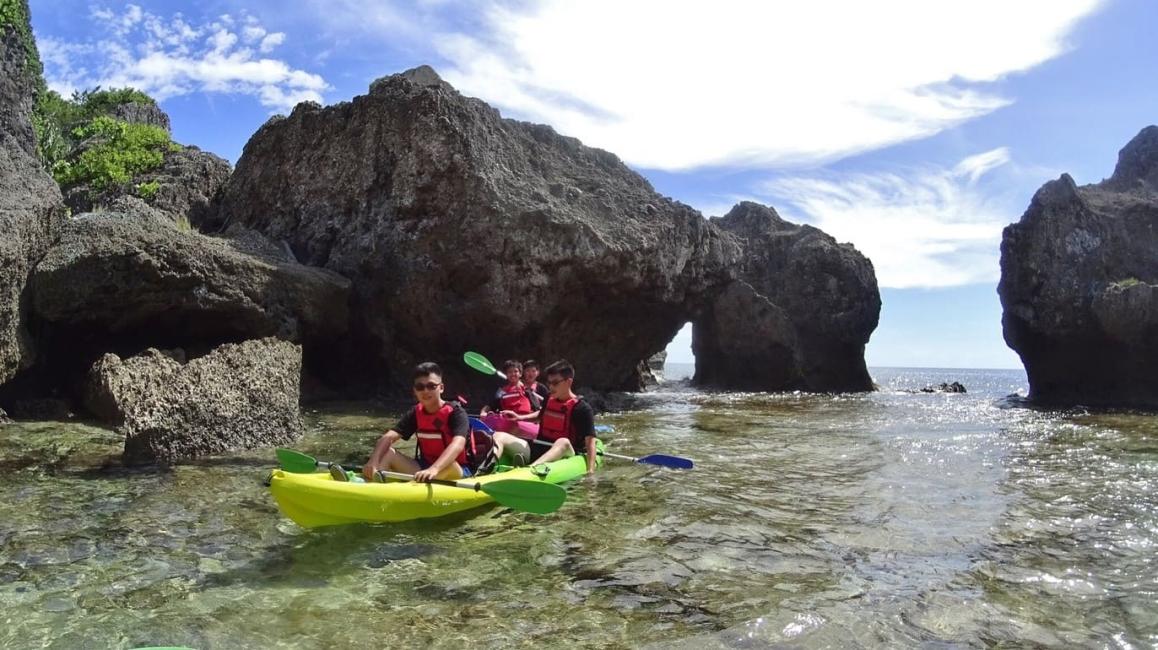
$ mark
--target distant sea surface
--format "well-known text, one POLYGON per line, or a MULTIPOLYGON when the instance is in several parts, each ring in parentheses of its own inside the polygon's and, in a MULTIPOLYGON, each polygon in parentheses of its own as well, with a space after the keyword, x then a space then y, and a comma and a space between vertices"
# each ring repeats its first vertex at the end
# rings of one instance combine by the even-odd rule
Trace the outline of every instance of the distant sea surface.
MULTIPOLYGON (((637 456, 660 452, 695 459, 695 470, 680 471, 610 459, 596 477, 571 485, 564 508, 546 517, 495 507, 446 519, 391 526, 358 525, 306 531, 281 516, 261 482, 274 458, 268 448, 162 469, 103 467, 120 449, 122 437, 74 423, 7 424, 0 444, 0 567, 0 648, 69 648, 177 645, 199 648, 379 647, 784 648, 1157 647, 1158 634, 1158 417, 1142 413, 1038 410, 1025 405, 1025 374, 1016 370, 872 368, 879 391, 857 394, 701 392, 678 380, 632 398, 631 409, 600 416, 611 451, 637 456), (924 387, 954 380, 966 385, 966 394, 918 393, 924 387)), ((397 415, 357 404, 307 412, 308 434, 296 447, 321 459, 358 464, 397 415)), ((691 375, 691 365, 669 364, 668 378, 691 375)))

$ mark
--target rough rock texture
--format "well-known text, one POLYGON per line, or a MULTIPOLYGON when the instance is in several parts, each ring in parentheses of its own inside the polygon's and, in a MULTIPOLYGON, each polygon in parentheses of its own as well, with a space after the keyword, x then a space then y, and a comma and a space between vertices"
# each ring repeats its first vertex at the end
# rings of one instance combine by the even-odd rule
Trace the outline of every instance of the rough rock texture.
POLYGON ((122 196, 139 197, 152 207, 162 212, 171 220, 197 223, 204 221, 213 201, 228 180, 231 170, 229 163, 216 155, 191 146, 164 155, 163 163, 158 169, 138 175, 129 183, 111 187, 99 192, 84 184, 65 188, 65 201, 74 214, 109 208, 122 196), (156 193, 145 193, 139 188, 157 183, 156 193))
POLYGON ((461 353, 473 348, 493 359, 534 357, 549 362, 563 356, 576 364, 583 384, 610 389, 639 389, 639 361, 663 349, 712 287, 725 283, 740 252, 733 238, 720 235, 695 210, 661 196, 611 153, 590 148, 547 127, 507 120, 483 102, 460 95, 427 67, 375 81, 367 95, 325 109, 305 102, 288 117, 271 118, 250 140, 225 191, 217 219, 204 225, 242 224, 289 243, 300 262, 331 269, 353 280, 352 334, 342 355, 371 377, 405 381, 410 365, 429 358, 444 363, 453 386, 486 380, 462 365, 461 353))
POLYGON ((746 201, 734 207, 726 216, 712 220, 713 224, 743 241, 745 254, 738 279, 722 289, 693 324, 693 351, 696 357, 695 384, 741 390, 871 391, 873 387, 864 362, 864 348, 878 321, 881 302, 871 262, 848 244, 838 244, 833 238, 812 226, 791 224, 781 219, 773 209, 746 201))
MULTIPOLYGON (((24 323, 25 304, 24 289, 30 270, 49 244, 57 226, 65 215, 58 186, 42 169, 36 153, 35 140, 30 118, 39 71, 30 69, 25 44, 14 27, 0 27, 0 386, 31 364, 34 358, 33 344, 24 323)), ((27 3, 22 9, 27 16, 27 3)))
POLYGON ((155 126, 162 128, 166 131, 171 131, 170 120, 167 114, 155 103, 130 102, 113 107, 110 116, 123 121, 131 123, 155 126))
POLYGON ((1147 126, 1121 152, 1113 176, 1102 183, 1080 187, 1066 174, 1039 189, 1020 221, 1005 228, 1001 249, 1002 275, 998 290, 1003 306, 1003 330, 1006 343, 1022 357, 1030 384, 1030 399, 1041 404, 1065 405, 1158 407, 1158 281, 1158 127, 1147 126))
POLYGON ((3 409, 0 409, 0 426, 11 423, 11 420, 3 409))
POLYGON ((158 354, 169 358, 181 365, 186 364, 188 360, 183 350, 158 350, 150 347, 146 352, 124 361, 116 355, 109 353, 104 355, 93 364, 89 371, 83 397, 84 406, 90 414, 109 424, 120 426, 125 423, 126 414, 122 409, 122 405, 128 397, 139 391, 136 387, 140 382, 140 366, 149 364, 142 359, 151 359, 158 354))
POLYGON ((278 246, 256 233, 235 229, 224 239, 181 230, 170 220, 132 197, 122 197, 112 206, 116 211, 73 216, 62 229, 59 239, 36 268, 29 282, 32 316, 46 350, 45 370, 55 377, 79 377, 104 351, 130 355, 149 347, 183 347, 197 354, 225 342, 272 336, 307 343, 340 339, 346 329, 349 282, 334 273, 297 264, 278 246))
POLYGON ((126 360, 107 354, 93 367, 92 374, 115 410, 124 416, 125 458, 128 462, 172 462, 221 452, 290 443, 299 438, 303 432, 299 409, 301 346, 272 338, 225 345, 184 365, 154 348, 126 360))

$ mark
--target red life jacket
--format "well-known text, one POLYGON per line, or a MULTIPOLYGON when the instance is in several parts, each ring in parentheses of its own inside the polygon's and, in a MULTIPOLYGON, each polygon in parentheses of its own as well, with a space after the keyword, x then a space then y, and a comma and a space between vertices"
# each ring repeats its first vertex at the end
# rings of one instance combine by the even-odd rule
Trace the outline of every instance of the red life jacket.
POLYGON ((513 387, 509 385, 504 387, 499 394, 501 410, 513 410, 516 414, 526 414, 532 412, 532 407, 529 399, 526 394, 526 389, 517 384, 513 387))
MULTIPOLYGON (((417 425, 416 429, 418 449, 422 458, 427 462, 432 464, 437 460, 454 439, 450 429, 449 418, 454 409, 453 403, 446 403, 434 414, 427 413, 422 404, 415 405, 417 425)), ((462 466, 468 465, 465 447, 456 460, 462 466)))
POLYGON ((542 412, 538 437, 553 442, 561 438, 572 438, 571 414, 579 398, 573 398, 563 401, 551 396, 547 401, 542 412))

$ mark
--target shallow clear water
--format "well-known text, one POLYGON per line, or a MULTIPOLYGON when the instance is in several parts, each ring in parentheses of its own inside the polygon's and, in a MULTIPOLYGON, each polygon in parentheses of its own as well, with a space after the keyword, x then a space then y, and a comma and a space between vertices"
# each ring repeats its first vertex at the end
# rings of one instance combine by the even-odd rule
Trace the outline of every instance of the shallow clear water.
MULTIPOLYGON (((620 647, 695 648, 955 646, 1150 647, 1158 643, 1158 418, 1152 415, 1037 411, 1006 396, 1026 388, 1020 371, 874 369, 878 393, 849 396, 700 393, 676 383, 637 398, 633 410, 600 418, 617 429, 608 439, 620 453, 662 452, 693 457, 698 467, 689 473, 622 463, 572 487, 565 508, 546 518, 493 507, 451 519, 392 526, 351 526, 305 532, 279 515, 261 482, 273 457, 269 449, 157 471, 105 466, 119 444, 110 432, 71 424, 17 424, 0 431, 0 648, 107 648, 166 643, 200 648, 373 646, 480 647, 620 647), (902 392, 955 379, 970 389, 964 396, 902 392)), ((348 404, 310 415, 311 432, 298 447, 321 458, 356 461, 395 416, 348 404)))

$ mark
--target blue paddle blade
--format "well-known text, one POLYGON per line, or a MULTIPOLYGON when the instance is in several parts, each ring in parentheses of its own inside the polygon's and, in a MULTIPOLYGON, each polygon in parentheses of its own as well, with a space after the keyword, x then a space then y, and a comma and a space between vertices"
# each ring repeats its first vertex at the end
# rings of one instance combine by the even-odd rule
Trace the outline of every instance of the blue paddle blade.
POLYGON ((660 454, 654 454, 641 457, 635 461, 639 463, 650 464, 677 469, 692 469, 695 465, 690 459, 660 454))
POLYGON ((601 424, 594 426, 594 430, 597 434, 602 433, 611 433, 615 431, 614 425, 601 424))

